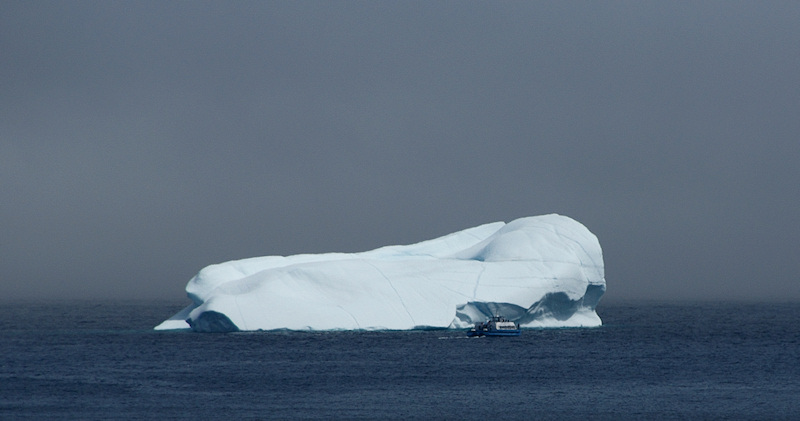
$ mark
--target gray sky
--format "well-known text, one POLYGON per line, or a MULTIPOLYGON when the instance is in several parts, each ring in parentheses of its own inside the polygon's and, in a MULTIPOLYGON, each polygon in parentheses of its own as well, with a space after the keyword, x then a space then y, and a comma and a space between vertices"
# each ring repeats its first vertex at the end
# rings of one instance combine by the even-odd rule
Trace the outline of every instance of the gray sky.
POLYGON ((186 281, 206 264, 259 255, 368 250, 382 245, 412 243, 483 223, 554 212, 577 218, 598 236, 604 251, 608 299, 719 299, 800 300, 800 24, 800 2, 569 2, 155 2, 4 1, 0 8, 0 294, 4 298, 183 298, 186 281))

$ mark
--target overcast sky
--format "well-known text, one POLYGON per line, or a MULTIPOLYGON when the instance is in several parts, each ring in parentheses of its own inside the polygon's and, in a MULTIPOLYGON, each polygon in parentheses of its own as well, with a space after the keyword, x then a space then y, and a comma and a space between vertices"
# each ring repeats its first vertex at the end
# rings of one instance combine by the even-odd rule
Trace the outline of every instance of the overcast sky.
POLYGON ((800 300, 800 2, 709 1, 543 2, 322 1, 318 2, 4 1, 0 5, 0 291, 2 298, 133 298, 183 300, 185 283, 205 265, 243 257, 336 251, 363 251, 384 245, 413 243, 484 223, 555 212, 575 218, 597 235, 604 250, 608 299, 800 300))

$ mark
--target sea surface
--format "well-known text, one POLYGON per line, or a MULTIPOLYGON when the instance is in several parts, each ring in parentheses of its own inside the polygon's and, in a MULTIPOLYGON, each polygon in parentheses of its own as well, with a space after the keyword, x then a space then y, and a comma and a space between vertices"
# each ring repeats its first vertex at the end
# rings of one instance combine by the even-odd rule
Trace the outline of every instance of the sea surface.
POLYGON ((519 338, 467 338, 464 331, 296 332, 283 331, 216 334, 152 331, 153 327, 182 308, 189 302, 27 302, 2 304, 0 315, 0 419, 355 419, 610 419, 800 419, 800 304, 634 302, 621 304, 600 304, 598 312, 605 324, 600 328, 525 330, 519 338))

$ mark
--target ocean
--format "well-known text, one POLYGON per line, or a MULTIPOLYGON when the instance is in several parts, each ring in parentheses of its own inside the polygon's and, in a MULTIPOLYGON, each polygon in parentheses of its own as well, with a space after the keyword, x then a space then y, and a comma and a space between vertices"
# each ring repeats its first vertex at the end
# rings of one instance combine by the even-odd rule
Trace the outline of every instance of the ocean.
POLYGON ((518 338, 467 338, 463 330, 343 332, 298 332, 282 331, 215 334, 155 331, 151 328, 181 309, 188 302, 43 302, 3 303, 0 318, 0 419, 276 419, 591 419, 595 420, 646 419, 800 419, 800 304, 630 302, 609 305, 601 301, 598 312, 605 325, 586 329, 526 329, 518 338))

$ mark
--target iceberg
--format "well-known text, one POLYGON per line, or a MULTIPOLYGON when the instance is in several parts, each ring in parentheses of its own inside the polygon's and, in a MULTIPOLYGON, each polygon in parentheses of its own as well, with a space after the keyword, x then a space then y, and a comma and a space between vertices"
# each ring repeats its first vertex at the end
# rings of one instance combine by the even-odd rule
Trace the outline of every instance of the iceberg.
POLYGON ((397 330, 447 328, 465 328, 499 314, 523 327, 595 327, 602 323, 595 309, 606 288, 601 247, 596 236, 580 223, 566 216, 552 214, 482 225, 411 245, 388 246, 360 253, 331 253, 257 257, 211 265, 204 268, 187 283, 186 290, 192 304, 154 328, 158 330, 189 329, 202 332, 220 332, 285 329, 292 330, 397 330))

